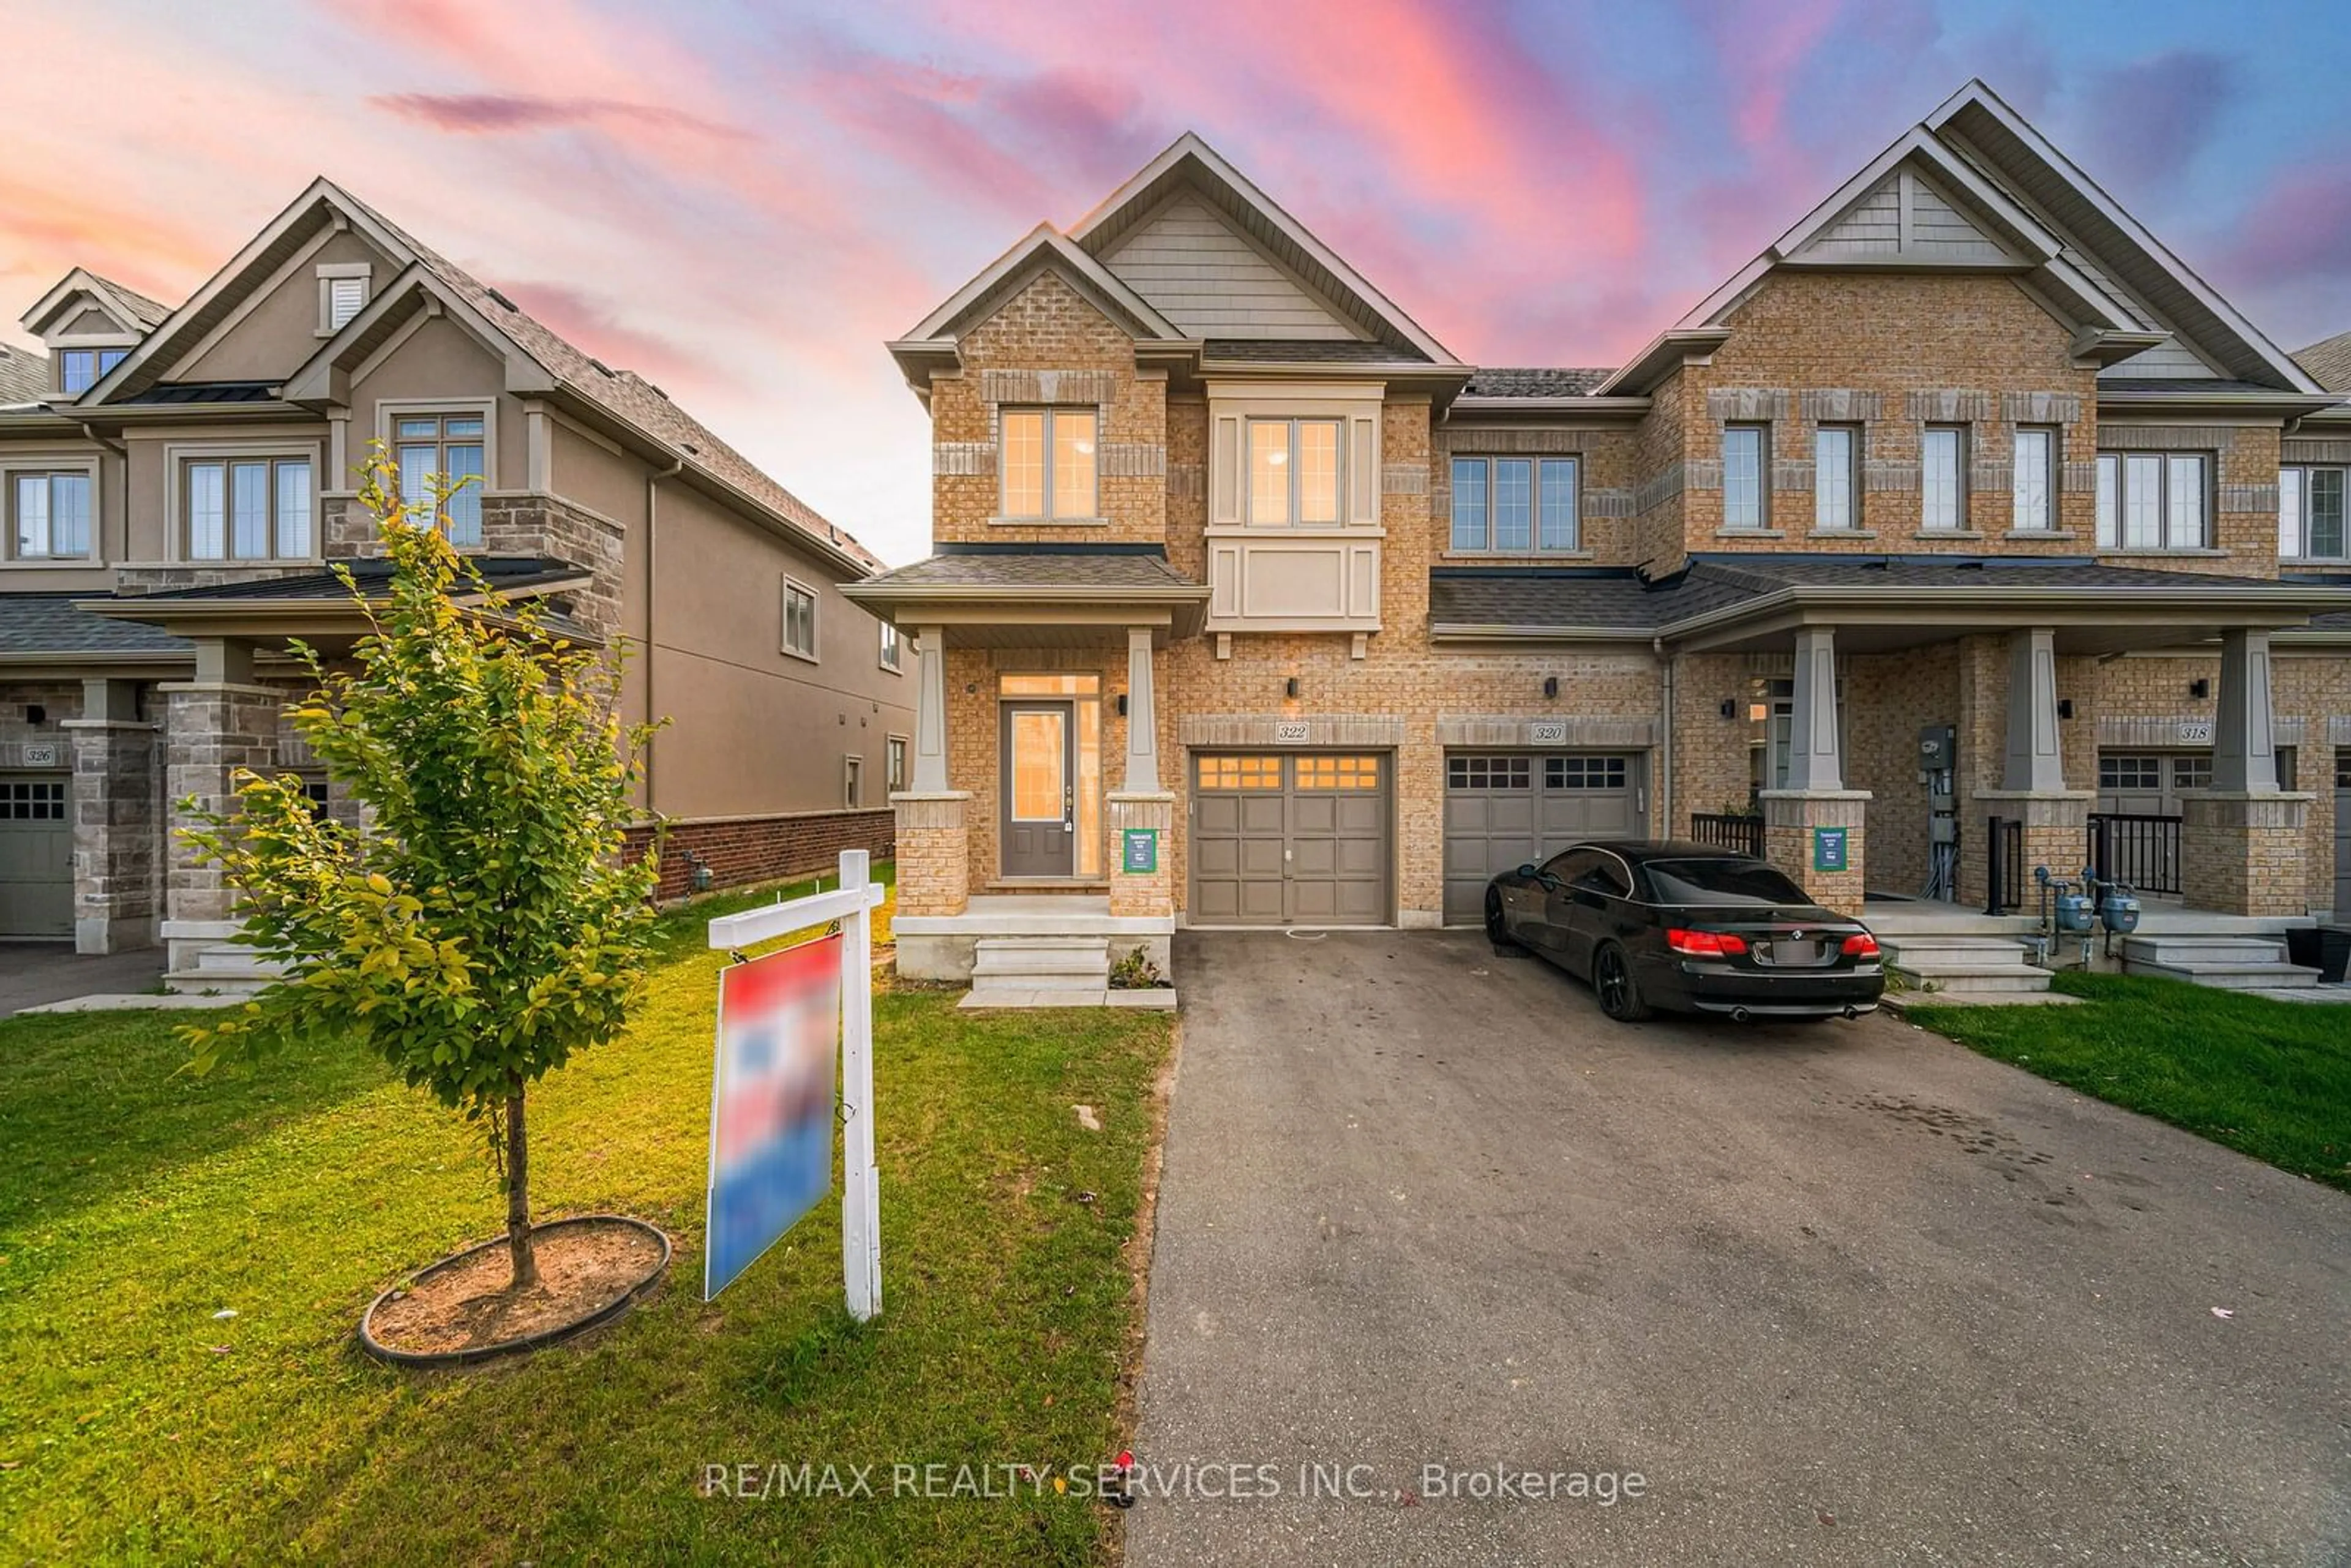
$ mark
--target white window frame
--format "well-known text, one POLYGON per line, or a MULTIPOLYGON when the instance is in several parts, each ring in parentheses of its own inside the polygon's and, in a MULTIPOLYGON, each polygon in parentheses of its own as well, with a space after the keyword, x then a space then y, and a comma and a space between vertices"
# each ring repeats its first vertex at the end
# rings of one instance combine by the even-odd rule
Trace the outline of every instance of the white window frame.
POLYGON ((1934 423, 1922 426, 1920 441, 1920 532, 1938 534, 1966 533, 1970 528, 1970 426, 1955 423, 1934 423), (1951 464, 1949 496, 1938 496, 1940 488, 1931 455, 1938 436, 1950 436, 1951 464), (1938 521, 1935 514, 1947 508, 1949 521, 1938 521))
MULTIPOLYGON (((324 455, 319 443, 256 443, 250 442, 169 443, 164 449, 166 517, 168 520, 167 559, 173 563, 218 567, 318 563, 323 560, 324 455), (198 557, 193 554, 186 471, 191 463, 262 461, 275 462, 306 458, 311 468, 308 529, 310 550, 308 555, 250 557, 198 557)), ((272 473, 273 502, 269 536, 274 549, 278 538, 274 500, 276 477, 272 473)), ((225 538, 225 549, 233 542, 225 538)))
MULTIPOLYGON (((499 428, 497 398, 417 398, 383 401, 377 404, 374 436, 396 463, 399 443, 393 433, 401 417, 431 417, 440 420, 475 416, 483 420, 483 473, 478 484, 470 487, 485 498, 498 489, 499 428)), ((483 544, 458 547, 468 553, 486 551, 486 517, 483 544)), ((436 444, 446 444, 436 436, 436 444)))
POLYGON ((2018 533, 2043 534, 2062 532, 2058 504, 2063 428, 2043 424, 2019 424, 2012 432, 2011 530, 2018 533), (2038 519, 2030 515, 2031 500, 2037 491, 2028 484, 2028 476, 2037 480, 2038 519), (2028 447, 2037 443, 2042 447, 2038 459, 2028 458, 2028 447))
POLYGON ((787 574, 782 578, 779 594, 779 651, 789 656, 812 663, 820 663, 821 594, 815 586, 787 574), (808 643, 805 649, 794 645, 791 639, 793 596, 797 593, 808 601, 808 643))
POLYGON ((1266 528, 1334 529, 1346 527, 1349 515, 1348 472, 1348 420, 1343 415, 1317 413, 1287 415, 1249 415, 1241 422, 1240 444, 1242 520, 1248 527, 1266 528), (1333 458, 1332 514, 1329 519, 1305 520, 1300 515, 1300 427, 1307 425, 1329 425, 1334 432, 1333 458), (1288 485, 1287 517, 1280 520, 1261 519, 1257 515, 1254 456, 1256 430, 1288 427, 1285 463, 1288 485))
POLYGON ((845 754, 843 759, 842 789, 843 810, 855 810, 862 809, 862 757, 857 753, 845 754))
POLYGON ((903 674, 904 641, 896 626, 886 620, 877 622, 879 628, 879 644, 878 658, 879 667, 893 674, 903 674))
POLYGON ((85 570, 103 563, 103 507, 99 463, 87 454, 62 454, 53 456, 26 453, 10 455, 0 467, 0 566, 32 570, 85 570), (81 556, 17 556, 16 498, 17 478, 79 474, 88 477, 90 497, 89 550, 81 556))
POLYGON ((1102 506, 1102 431, 1106 422, 1102 407, 1093 404, 1022 404, 1003 406, 998 413, 998 519, 1006 523, 1042 526, 1095 525, 1104 521, 1102 506), (1084 510, 1056 513, 1055 427, 1058 418, 1078 416, 1093 422, 1093 491, 1084 510), (1010 418, 1040 415, 1040 479, 1038 512, 1014 512, 1009 506, 1008 466, 1003 460, 1005 422, 1010 418))
POLYGON ((1771 498, 1772 427, 1766 422, 1735 422, 1723 425, 1720 454, 1722 506, 1721 527, 1726 533, 1766 533, 1771 527, 1771 498), (1753 520, 1734 519, 1732 513, 1733 501, 1731 449, 1734 437, 1751 435, 1757 440, 1753 520))
POLYGON ((1448 465, 1449 484, 1447 553, 1456 555, 1564 556, 1586 554, 1583 541, 1581 507, 1583 468, 1580 454, 1563 453, 1493 454, 1466 453, 1454 455, 1448 465), (1529 542, 1523 547, 1505 547, 1499 543, 1496 504, 1498 466, 1502 464, 1522 462, 1529 465, 1529 542), (1565 543, 1544 543, 1543 485, 1546 466, 1564 465, 1571 473, 1565 543), (1458 509, 1462 491, 1458 478, 1465 465, 1478 465, 1483 472, 1484 515, 1480 525, 1482 542, 1464 543, 1458 509))
POLYGON ((373 298, 371 263, 320 263, 315 269, 318 286, 319 311, 316 335, 320 338, 331 338, 353 318, 365 311, 373 298), (336 319, 334 298, 337 284, 346 285, 354 280, 360 284, 360 297, 350 314, 340 320, 336 319))
POLYGON ((889 794, 903 792, 909 789, 911 754, 911 737, 893 733, 885 736, 885 792, 889 794))
POLYGON ((2214 489, 2218 454, 2209 451, 2150 450, 2118 447, 2100 450, 2096 458, 2096 549, 2102 553, 2164 554, 2170 553, 2210 553, 2214 548, 2214 489), (2198 463, 2200 533, 2196 543, 2182 543, 2175 536, 2175 468, 2180 461, 2191 459, 2198 463), (2134 462, 2153 464, 2158 491, 2153 504, 2154 542, 2128 541, 2128 517, 2137 483, 2132 477, 2134 462))
POLYGON ((2289 464, 2280 466, 2279 558, 2283 561, 2341 562, 2351 558, 2351 469, 2338 464, 2289 464), (2343 517, 2338 524, 2340 541, 2335 552, 2319 552, 2311 548, 2311 483, 2314 474, 2333 474, 2342 493, 2343 517))
POLYGON ((1851 423, 1828 423, 1814 427, 1814 533, 1843 534, 1865 532, 1863 488, 1861 479, 1863 426, 1851 423), (1829 499, 1833 492, 1828 480, 1833 472, 1842 479, 1844 517, 1841 522, 1830 516, 1829 499), (1832 462, 1827 450, 1829 437, 1840 438, 1845 449, 1841 460, 1832 462))

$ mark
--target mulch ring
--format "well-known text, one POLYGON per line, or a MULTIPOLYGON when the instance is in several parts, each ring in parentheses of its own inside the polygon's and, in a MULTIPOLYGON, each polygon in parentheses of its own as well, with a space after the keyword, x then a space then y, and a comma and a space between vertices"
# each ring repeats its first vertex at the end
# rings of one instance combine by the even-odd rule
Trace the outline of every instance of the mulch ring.
POLYGON ((640 1220, 614 1215, 591 1215, 548 1222, 534 1228, 534 1249, 539 1281, 531 1291, 511 1292, 507 1240, 503 1236, 445 1258, 378 1296, 360 1325, 362 1348, 381 1360, 409 1365, 452 1365, 539 1347, 617 1317, 660 1280, 671 1258, 671 1246, 664 1233, 640 1220))

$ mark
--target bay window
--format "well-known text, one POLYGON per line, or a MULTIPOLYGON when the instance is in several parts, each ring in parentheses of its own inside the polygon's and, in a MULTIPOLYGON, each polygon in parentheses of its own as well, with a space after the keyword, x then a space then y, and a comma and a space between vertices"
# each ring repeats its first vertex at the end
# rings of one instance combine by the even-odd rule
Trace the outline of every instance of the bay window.
POLYGON ((2096 459, 2096 541, 2099 549, 2118 550, 2199 549, 2210 546, 2210 457, 2200 453, 2103 452, 2096 459))
POLYGON ((309 558, 314 555, 312 464, 308 457, 229 456, 186 460, 181 472, 185 558, 195 560, 250 560, 309 558))
POLYGON ((444 412, 400 411, 392 415, 393 452, 398 469, 402 504, 413 521, 433 522, 435 483, 448 491, 441 505, 441 523, 451 543, 464 549, 482 546, 482 488, 486 483, 486 418, 479 409, 444 412))
POLYGON ((2279 553, 2283 559, 2341 559, 2351 553, 2351 538, 2346 538, 2346 473, 2343 467, 2286 466, 2280 470, 2279 553))
POLYGON ((1001 456, 1001 516, 1008 519, 1044 521, 1092 520, 1099 517, 1097 446, 1098 413, 1090 408, 1007 409, 1000 416, 1001 456))
POLYGON ((10 559, 24 561, 87 559, 91 555, 93 493, 92 476, 88 471, 51 472, 15 472, 9 474, 6 500, 9 513, 7 535, 10 559))
POLYGON ((1452 505, 1451 549, 1465 552, 1531 553, 1577 550, 1580 547, 1578 497, 1579 464, 1573 456, 1515 458, 1458 455, 1452 460, 1452 505))

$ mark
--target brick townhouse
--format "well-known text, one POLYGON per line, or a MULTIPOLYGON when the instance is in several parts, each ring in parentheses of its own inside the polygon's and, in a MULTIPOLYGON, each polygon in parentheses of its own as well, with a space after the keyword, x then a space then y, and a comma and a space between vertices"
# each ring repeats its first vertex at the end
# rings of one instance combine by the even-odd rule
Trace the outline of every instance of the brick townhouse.
POLYGON ((1853 176, 1624 366, 1494 370, 1465 364, 1196 136, 1180 139, 1073 228, 1038 227, 889 349, 934 421, 934 556, 845 590, 905 632, 920 651, 914 770, 898 809, 901 969, 959 978, 1016 943, 1165 953, 1175 926, 1473 924, 1489 875, 1584 834, 1691 834, 1758 848, 1840 909, 1887 894, 1973 908, 2030 905, 2029 867, 2078 868, 2103 831, 2105 865, 2184 908, 2289 922, 2351 904, 2336 829, 2351 746, 2351 591, 2344 510, 2351 434, 2341 403, 1989 89, 1971 82, 1853 176))
MULTIPOLYGON (((580 638, 630 646, 625 716, 674 721, 653 743, 640 802, 674 823, 664 890, 821 867, 844 846, 887 850, 893 824, 885 799, 910 766, 913 676, 896 632, 841 595, 880 563, 637 374, 604 366, 332 183, 319 180, 175 309, 77 268, 24 316, 45 351, 0 351, 0 938, 69 939, 90 953, 168 943, 172 975, 226 990, 250 982, 227 888, 188 862, 170 831, 182 797, 221 802, 237 766, 318 773, 281 715, 299 674, 286 654, 289 636, 335 653, 357 636, 360 617, 329 569, 340 561, 381 590, 380 541, 350 488, 371 440, 385 443, 413 498, 432 474, 475 478, 448 507, 450 537, 504 591, 542 601, 580 638)), ((310 786, 324 810, 348 809, 322 772, 310 786)))

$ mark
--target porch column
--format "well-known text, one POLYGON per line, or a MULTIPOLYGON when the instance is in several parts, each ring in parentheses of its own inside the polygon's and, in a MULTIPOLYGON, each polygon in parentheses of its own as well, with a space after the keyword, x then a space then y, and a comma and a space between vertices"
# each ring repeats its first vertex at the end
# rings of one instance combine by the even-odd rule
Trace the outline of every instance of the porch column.
POLYGON ((139 718, 136 683, 119 679, 86 679, 80 716, 62 722, 71 745, 76 951, 85 954, 107 954, 152 946, 156 944, 158 852, 161 847, 155 724, 139 718))
POLYGON ((1807 627, 1797 632, 1788 788, 1762 791, 1766 856, 1823 905, 1848 915, 1860 912, 1865 885, 1865 826, 1869 792, 1844 788, 1833 627, 1807 627))
POLYGON ((2312 794, 2279 790, 2274 751, 2268 632, 2235 628, 2223 632, 2220 688, 2216 711, 2211 788, 2182 793, 2181 885, 2185 904, 2193 908, 2256 915, 2299 915, 2307 913, 2304 840, 2312 794))
POLYGON ((1149 628, 1132 628, 1128 633, 1127 724, 1123 793, 1156 793, 1161 789, 1155 739, 1155 709, 1152 653, 1153 634, 1149 628))
MULTIPOLYGON (((200 954, 226 943, 242 926, 235 915, 236 891, 218 868, 201 865, 181 831, 193 823, 181 802, 191 800, 196 810, 233 815, 240 770, 265 772, 274 766, 286 691, 253 682, 253 644, 238 639, 208 637, 196 643, 194 681, 161 685, 165 701, 166 796, 169 805, 165 919, 160 932, 169 947, 168 972, 193 982, 200 954)), ((241 982, 256 977, 230 965, 218 972, 241 982)))
MULTIPOLYGON (((890 797, 894 809, 898 915, 902 916, 957 916, 968 909, 969 846, 966 810, 968 793, 949 788, 946 700, 946 638, 943 626, 926 625, 916 629, 918 653, 914 756, 911 789, 890 797)), ((961 977, 939 942, 911 934, 899 942, 899 973, 910 978, 961 977)), ((967 954, 962 973, 969 970, 967 954)))
POLYGON ((1962 843, 1976 844, 1959 865, 1956 886, 1972 906, 1989 895, 1990 857, 2000 849, 1986 835, 1991 816, 2018 824, 2019 852, 2004 892, 2030 902, 2032 868, 2043 865, 2063 875, 2083 862, 2093 791, 2068 789, 2064 777, 2057 708, 2053 628, 2036 627, 2011 633, 2003 727, 2005 741, 2001 789, 1973 791, 1974 821, 1961 821, 1962 843))
POLYGON ((1801 629, 1796 635, 1789 791, 1843 789, 1842 762, 1833 627, 1801 629))
POLYGON ((2059 791, 2065 789, 2056 706, 2053 628, 2038 627, 2011 633, 2003 789, 2009 791, 2059 791))

